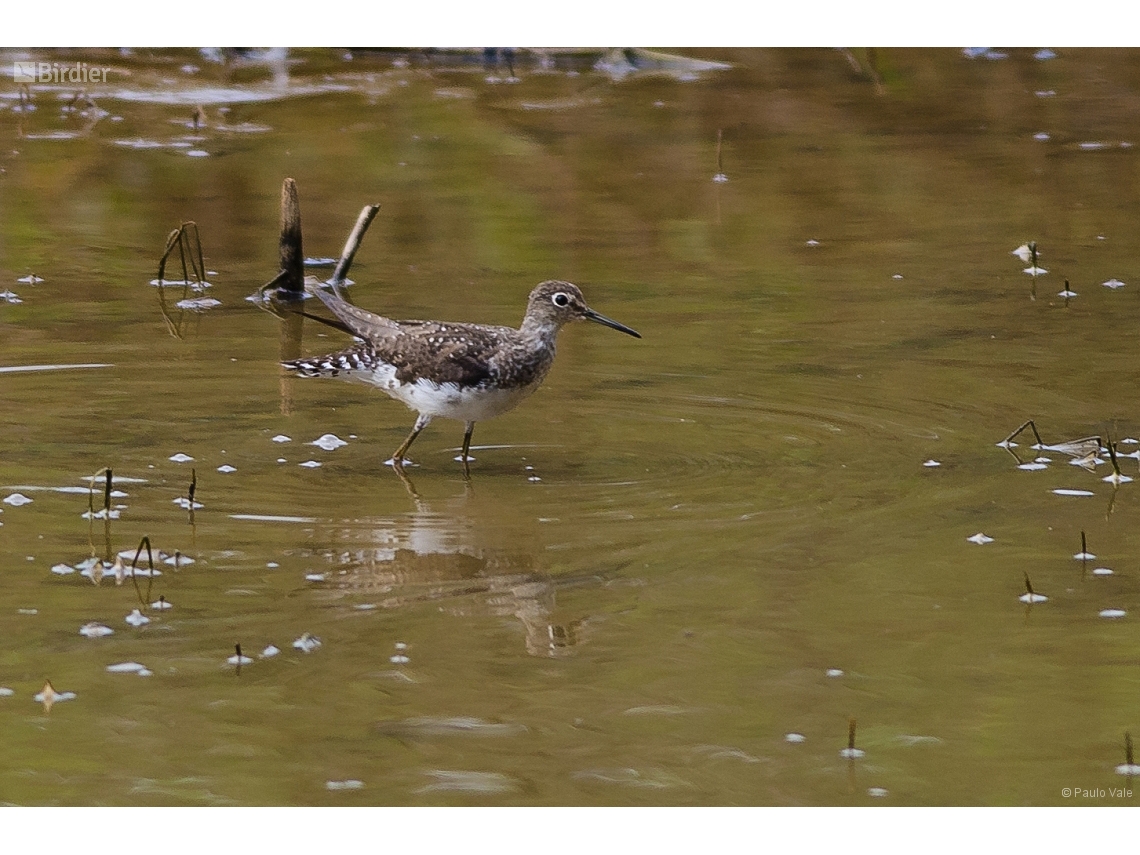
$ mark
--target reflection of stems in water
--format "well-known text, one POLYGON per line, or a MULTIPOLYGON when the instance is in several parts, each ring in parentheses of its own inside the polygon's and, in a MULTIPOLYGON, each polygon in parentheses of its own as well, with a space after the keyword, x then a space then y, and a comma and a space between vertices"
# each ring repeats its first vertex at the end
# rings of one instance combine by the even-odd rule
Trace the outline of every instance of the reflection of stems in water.
POLYGON ((140 602, 144 606, 148 604, 152 588, 155 569, 149 536, 143 536, 137 549, 136 554, 131 563, 131 578, 140 602), (137 581, 136 573, 138 560, 145 545, 147 551, 149 572, 147 592, 145 598, 143 595, 137 581))
POLYGON ((186 311, 180 309, 177 322, 172 318, 165 302, 165 267, 173 251, 177 247, 182 270, 183 300, 187 297, 192 286, 203 288, 206 282, 204 260, 198 228, 196 222, 188 221, 183 223, 169 234, 164 251, 159 263, 157 278, 159 293, 160 310, 171 336, 182 339, 181 325, 186 311), (191 229, 193 230, 193 246, 187 246, 191 229), (187 264, 188 250, 196 250, 189 252, 189 268, 187 264))
POLYGON ((236 673, 240 676, 243 656, 241 647, 240 643, 235 643, 236 661, 236 673))

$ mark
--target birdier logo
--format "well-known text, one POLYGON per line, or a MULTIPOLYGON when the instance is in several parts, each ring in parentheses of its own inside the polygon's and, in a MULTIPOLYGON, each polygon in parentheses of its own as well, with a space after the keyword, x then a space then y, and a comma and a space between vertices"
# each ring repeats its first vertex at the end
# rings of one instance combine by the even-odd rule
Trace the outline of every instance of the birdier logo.
POLYGON ((110 67, 93 67, 84 62, 68 64, 27 61, 13 61, 13 78, 15 83, 31 84, 35 83, 46 84, 86 84, 107 83, 110 67))

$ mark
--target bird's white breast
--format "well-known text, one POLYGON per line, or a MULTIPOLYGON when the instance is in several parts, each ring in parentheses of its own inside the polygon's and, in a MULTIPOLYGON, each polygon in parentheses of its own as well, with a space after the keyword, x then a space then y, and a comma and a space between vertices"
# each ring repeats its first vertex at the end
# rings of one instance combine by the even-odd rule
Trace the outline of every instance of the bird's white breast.
POLYGON ((527 386, 499 388, 493 387, 462 387, 453 383, 438 384, 429 380, 419 379, 413 382, 401 382, 396 377, 396 368, 383 363, 368 375, 367 381, 414 410, 425 415, 474 422, 487 420, 511 410, 536 390, 542 379, 527 386))

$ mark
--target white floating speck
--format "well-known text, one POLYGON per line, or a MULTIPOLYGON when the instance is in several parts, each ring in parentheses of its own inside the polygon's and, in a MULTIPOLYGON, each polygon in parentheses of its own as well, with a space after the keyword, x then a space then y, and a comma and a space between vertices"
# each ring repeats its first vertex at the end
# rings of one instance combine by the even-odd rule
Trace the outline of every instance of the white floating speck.
POLYGON ((1033 471, 1048 469, 1048 464, 1035 461, 1033 462, 1019 464, 1017 468, 1022 470, 1033 471))
POLYGON ((1140 444, 1140 439, 1133 438, 1129 437, 1130 438, 1125 438, 1119 441, 1119 444, 1128 444, 1132 445, 1136 444, 1140 444))
POLYGON ((293 642, 293 647, 301 650, 306 653, 312 652, 321 646, 321 640, 307 632, 293 642))
POLYGON ((874 798, 882 798, 888 796, 888 790, 881 787, 870 787, 867 791, 868 795, 874 798))
POLYGON ((897 273, 892 275, 892 279, 895 280, 900 280, 904 279, 904 275, 900 274, 897 273))
POLYGON ((145 666, 136 662, 124 662, 107 666, 105 670, 111 673, 139 673, 147 670, 145 666))
POLYGON ((923 464, 924 467, 933 468, 941 466, 941 464, 939 461, 932 459, 927 459, 923 464))
POLYGON ((164 563, 177 567, 186 566, 195 563, 195 560, 180 553, 164 558, 164 563))
POLYGON ((190 311, 201 312, 217 306, 221 305, 221 301, 213 298, 205 297, 190 298, 179 301, 175 304, 177 308, 190 311))
POLYGON ((84 625, 79 629, 79 634, 89 638, 95 638, 107 636, 114 633, 114 630, 107 626, 92 622, 84 625))
POLYGON ((317 446, 327 451, 332 451, 340 447, 349 444, 345 441, 333 434, 325 434, 308 444, 317 446))
POLYGON ((1081 142, 1078 147, 1083 150, 1099 150, 1107 148, 1109 144, 1099 141, 1081 142))
POLYGON ((1113 278, 1102 283, 1103 287, 1115 290, 1124 287, 1126 283, 1117 279, 1113 278))
POLYGON ((17 609, 17 613, 23 615, 38 615, 38 609, 20 608, 17 609))
POLYGON ((200 509, 204 507, 204 505, 196 501, 192 502, 187 497, 180 497, 172 500, 172 502, 185 510, 200 509))
POLYGON ((1140 764, 1122 764, 1115 767, 1115 771, 1117 774, 1129 776, 1140 776, 1140 764))
POLYGON ((81 514, 81 518, 86 519, 119 519, 121 514, 120 509, 111 509, 109 510, 104 508, 95 512, 87 511, 81 514))
POLYGON ((406 650, 408 646, 405 642, 395 642, 394 646, 396 650, 406 650))
POLYGON ((261 658, 270 658, 280 654, 280 649, 270 643, 260 654, 261 658))
POLYGON ((14 493, 3 499, 4 503, 17 507, 34 502, 32 499, 20 493, 14 493))
POLYGON ((235 655, 231 656, 226 660, 227 664, 236 665, 242 665, 251 664, 254 660, 244 654, 240 656, 235 653, 235 655))
POLYGON ((994 539, 980 532, 966 539, 970 542, 980 545, 983 545, 994 541, 994 539))
POLYGON ((1038 267, 1030 266, 1031 267, 1025 268, 1023 272, 1029 275, 1034 276, 1043 275, 1048 273, 1048 270, 1043 268, 1038 267))
POLYGON ((1072 291, 1068 289, 1065 289, 1059 292, 1058 292, 1057 296, 1067 299, 1072 298, 1079 296, 1077 292, 1072 291))
POLYGON ((227 473, 231 473, 237 471, 235 467, 228 464, 224 464, 216 468, 218 472, 227 473))
POLYGON ((1018 598, 1021 602, 1029 604, 1046 602, 1049 598, 1040 594, 1027 592, 1018 598))
POLYGON ((1029 263, 1032 257, 1032 252, 1028 245, 1029 244, 1023 244, 1010 252, 1020 259, 1024 263, 1029 263))
POLYGON ((280 464, 286 463, 288 461, 284 458, 277 458, 276 462, 280 464))
POLYGON ((1126 615, 1126 611, 1121 609, 1106 609, 1099 612, 1099 616, 1103 618, 1114 619, 1123 617, 1126 615))
POLYGON ((1050 134, 1043 132, 1039 132, 1034 134, 1033 138, 1038 141, 1048 141, 1050 138, 1050 134))
POLYGON ((150 618, 142 614, 139 609, 134 609, 130 614, 125 617, 125 622, 136 627, 142 626, 150 623, 150 618))
POLYGON ((169 601, 162 599, 150 604, 150 607, 155 609, 162 610, 168 610, 174 607, 172 605, 169 601))
POLYGON ((1097 555, 1083 551, 1073 555, 1074 559, 1083 561, 1095 559, 1097 555))
POLYGON ((307 581, 316 582, 323 582, 326 578, 326 574, 322 573, 311 573, 305 575, 304 579, 307 581))
POLYGON ((180 463, 193 461, 195 459, 190 456, 183 453, 177 453, 168 458, 171 461, 180 463))
POLYGON ((278 443, 286 443, 292 441, 291 437, 281 434, 273 437, 271 441, 278 443))
POLYGON ((24 301, 14 292, 7 289, 0 291, 0 300, 10 304, 19 304, 24 301))
POLYGON ((714 175, 712 180, 717 183, 724 183, 729 180, 727 176, 723 173, 718 173, 714 175))
POLYGON ((317 468, 323 465, 319 462, 314 460, 308 460, 297 465, 308 468, 317 468))
POLYGON ((786 734, 784 738, 786 742, 794 744, 802 743, 806 741, 806 737, 804 735, 797 732, 793 732, 786 734))
POLYGON ((1057 54, 1052 50, 1047 48, 1043 48, 1034 53, 1034 59, 1040 61, 1044 61, 1056 58, 1057 54))
POLYGON ((191 149, 186 151, 186 155, 190 157, 206 157, 210 155, 207 151, 196 149, 191 149))
POLYGON ((266 567, 271 569, 278 568, 279 566, 278 562, 274 562, 270 561, 272 562, 267 562, 266 567))
POLYGON ((0 687, 0 697, 9 697, 14 695, 14 691, 7 687, 0 687))
POLYGON ((50 571, 54 574, 59 575, 68 575, 76 572, 75 568, 63 563, 61 563, 53 566, 50 571))
POLYGON ((1095 495, 1092 491, 1071 489, 1058 488, 1051 491, 1055 494, 1061 496, 1091 496, 1095 495))
POLYGON ((815 247, 820 245, 819 241, 814 239, 810 239, 805 242, 805 246, 811 247, 815 247))
POLYGON ((410 658, 408 656, 401 654, 395 654, 390 657, 390 662, 397 664, 406 664, 410 662, 410 658))
POLYGON ((66 701, 77 698, 75 692, 57 692, 52 689, 49 684, 44 690, 34 696, 34 701, 41 703, 54 703, 66 701))
POLYGON ((863 750, 855 748, 845 748, 839 752, 840 756, 849 759, 856 759, 865 756, 865 752, 863 750))
POLYGON ((834 678, 842 677, 844 675, 844 671, 841 669, 836 669, 832 668, 834 669, 829 669, 825 672, 827 677, 834 678))
POLYGON ((1131 482, 1133 479, 1129 476, 1128 476, 1115 472, 1114 473, 1101 479, 1102 481, 1119 485, 1119 484, 1131 482))
POLYGON ((1105 567, 1099 567, 1092 570, 1092 575, 1101 576, 1107 576, 1114 575, 1113 570, 1109 568, 1105 567))
POLYGON ((37 284, 46 280, 34 274, 30 274, 15 280, 19 283, 24 284, 37 284))
POLYGON ((340 781, 326 781, 326 788, 331 791, 361 789, 365 785, 359 780, 351 779, 340 781))

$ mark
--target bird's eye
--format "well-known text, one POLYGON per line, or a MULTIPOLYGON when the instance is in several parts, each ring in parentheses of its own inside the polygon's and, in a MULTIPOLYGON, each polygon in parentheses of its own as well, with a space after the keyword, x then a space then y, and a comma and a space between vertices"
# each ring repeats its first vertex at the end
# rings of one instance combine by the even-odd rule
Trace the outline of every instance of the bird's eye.
POLYGON ((553 295, 552 300, 555 305, 559 307, 566 307, 570 301, 568 295, 562 292, 559 292, 553 295))

